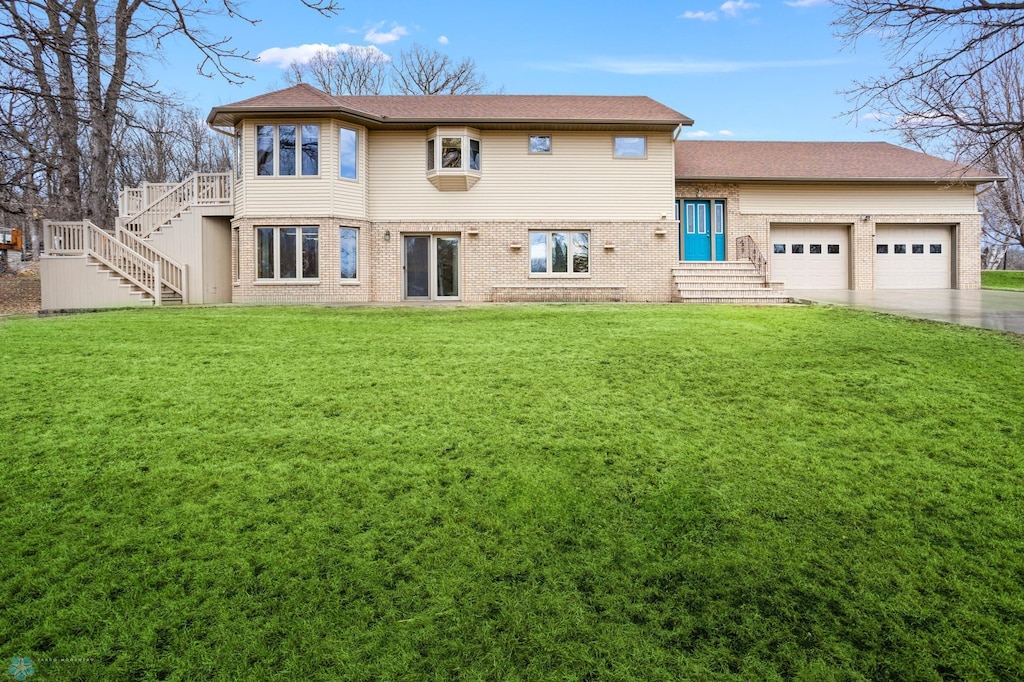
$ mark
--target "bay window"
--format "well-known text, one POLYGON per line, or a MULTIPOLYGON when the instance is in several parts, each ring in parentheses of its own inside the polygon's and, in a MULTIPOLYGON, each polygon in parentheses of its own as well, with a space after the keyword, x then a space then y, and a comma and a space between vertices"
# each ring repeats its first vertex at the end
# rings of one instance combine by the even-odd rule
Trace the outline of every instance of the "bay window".
POLYGON ((459 128, 434 128, 428 132, 426 142, 426 178, 441 191, 468 190, 479 180, 482 167, 482 149, 479 131, 473 128, 463 127, 459 128))

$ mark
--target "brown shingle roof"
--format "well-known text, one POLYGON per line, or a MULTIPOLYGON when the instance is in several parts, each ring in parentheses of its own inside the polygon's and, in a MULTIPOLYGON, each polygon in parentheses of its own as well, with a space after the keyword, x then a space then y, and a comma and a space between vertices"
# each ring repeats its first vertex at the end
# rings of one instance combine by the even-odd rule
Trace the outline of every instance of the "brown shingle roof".
POLYGON ((676 177, 681 180, 824 181, 960 181, 972 183, 985 182, 1001 179, 998 175, 883 142, 768 142, 679 140, 675 146, 675 161, 676 177))
POLYGON ((212 109, 207 120, 214 125, 233 125, 243 114, 308 111, 312 113, 329 112, 361 118, 368 122, 386 125, 390 123, 469 124, 477 122, 517 123, 544 122, 599 124, 692 125, 691 119, 646 96, 498 95, 372 96, 345 96, 333 97, 306 84, 291 87, 212 109))
POLYGON ((693 124, 691 119, 646 96, 510 95, 434 95, 430 96, 349 96, 335 98, 342 105, 358 110, 374 112, 385 120, 470 122, 478 120, 515 122, 528 121, 627 122, 666 124, 693 124))

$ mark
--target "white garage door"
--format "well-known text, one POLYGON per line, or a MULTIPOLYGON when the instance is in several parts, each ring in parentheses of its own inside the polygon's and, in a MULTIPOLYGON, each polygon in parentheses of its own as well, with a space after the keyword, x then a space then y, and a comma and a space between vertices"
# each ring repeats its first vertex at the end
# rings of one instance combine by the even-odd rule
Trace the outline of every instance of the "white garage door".
POLYGON ((947 289, 951 287, 951 228, 947 226, 878 225, 876 229, 875 248, 875 288, 880 289, 947 289))
POLYGON ((784 283, 786 289, 849 289, 849 230, 848 226, 828 225, 772 225, 770 235, 771 265, 770 280, 784 283))

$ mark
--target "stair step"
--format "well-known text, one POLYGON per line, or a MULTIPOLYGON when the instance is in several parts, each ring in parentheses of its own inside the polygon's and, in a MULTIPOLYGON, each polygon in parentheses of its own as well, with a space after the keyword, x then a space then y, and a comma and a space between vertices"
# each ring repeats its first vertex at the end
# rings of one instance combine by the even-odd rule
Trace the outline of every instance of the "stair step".
POLYGON ((736 304, 759 305, 775 305, 794 304, 793 298, 782 296, 760 297, 725 297, 712 295, 705 297, 696 297, 681 299, 677 299, 677 302, 684 304, 736 304))

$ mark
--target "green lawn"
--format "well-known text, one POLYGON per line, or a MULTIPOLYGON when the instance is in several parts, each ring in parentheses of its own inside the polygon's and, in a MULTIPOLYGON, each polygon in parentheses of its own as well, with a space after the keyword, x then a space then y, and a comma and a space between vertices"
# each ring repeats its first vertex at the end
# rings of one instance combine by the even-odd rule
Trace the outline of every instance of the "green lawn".
POLYGON ((991 271, 983 270, 981 274, 983 288, 1018 291, 1024 291, 1024 271, 1009 271, 995 270, 991 271))
POLYGON ((0 322, 0 538, 0 656, 32 656, 38 680, 773 680, 1007 680, 1024 678, 1024 343, 1019 337, 842 309, 612 305, 448 308, 238 308, 150 310, 0 322))

